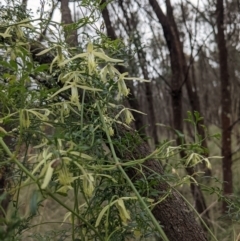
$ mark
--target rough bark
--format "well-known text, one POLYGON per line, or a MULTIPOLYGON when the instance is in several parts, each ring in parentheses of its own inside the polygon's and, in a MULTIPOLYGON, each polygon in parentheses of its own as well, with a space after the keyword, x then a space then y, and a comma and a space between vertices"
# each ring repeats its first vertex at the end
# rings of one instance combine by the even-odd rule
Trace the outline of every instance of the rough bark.
MULTIPOLYGON (((229 75, 228 68, 228 56, 225 38, 224 29, 224 7, 223 0, 217 0, 217 27, 218 31, 217 35, 217 39, 219 54, 220 77, 221 87, 221 105, 222 109, 221 113, 222 137, 222 152, 223 160, 222 158, 223 184, 223 195, 226 196, 232 194, 233 190, 232 176, 232 172, 231 165, 232 167, 231 144, 231 127, 230 129, 231 123, 231 92, 229 75)), ((223 201, 222 210, 224 213, 227 209, 227 203, 223 201)))
MULTIPOLYGON (((183 131, 182 103, 182 86, 186 76, 185 74, 186 66, 183 62, 185 60, 181 42, 173 14, 173 10, 171 6, 170 0, 166 0, 167 12, 167 17, 163 12, 156 0, 148 0, 153 9, 159 21, 162 26, 164 34, 166 40, 170 55, 172 75, 171 87, 172 91, 171 95, 172 99, 173 120, 174 128, 182 133, 183 131)), ((196 208, 199 213, 205 213, 205 221, 209 220, 209 215, 207 211, 205 212, 206 208, 205 200, 202 192, 199 186, 194 183, 191 183, 191 192, 193 196, 195 202, 196 208)), ((186 170, 189 175, 197 179, 194 169, 195 168, 187 167, 186 170)), ((177 138, 177 145, 181 145, 183 141, 179 138, 177 138)), ((184 152, 180 152, 181 158, 185 158, 186 154, 184 152)), ((191 90, 192 88, 187 80, 188 86, 191 90)), ((194 104, 197 109, 196 102, 192 101, 194 104)), ((191 97, 192 100, 194 99, 191 97)))
MULTIPOLYGON (((196 221, 192 212, 186 204, 182 197, 167 184, 167 182, 160 178, 158 182, 153 188, 157 191, 153 193, 158 193, 158 196, 149 194, 151 195, 149 197, 158 202, 165 193, 170 192, 166 199, 156 205, 152 211, 156 219, 160 222, 167 236, 170 241, 178 241, 182 240, 186 241, 190 241, 194 240, 199 241, 206 241, 207 239, 204 232, 196 221)), ((115 148, 117 152, 118 157, 123 160, 139 159, 144 157, 150 154, 148 145, 144 142, 140 140, 138 134, 132 130, 125 128, 121 126, 118 126, 116 132, 118 135, 114 138, 122 138, 126 135, 132 137, 131 147, 124 146, 125 148, 119 150, 117 146, 115 148), (128 150, 131 149, 131 152, 128 150)), ((153 178, 152 176, 156 173, 159 175, 163 175, 163 169, 160 162, 152 159, 145 162, 143 168, 144 175, 147 180, 153 178)), ((143 178, 141 174, 140 175, 136 168, 132 168, 127 170, 130 177, 134 180, 142 179, 143 178)))
POLYGON ((75 29, 73 29, 73 20, 72 22, 71 12, 69 6, 68 7, 69 0, 61 0, 61 6, 62 18, 62 22, 64 25, 64 30, 66 42, 72 47, 77 47, 78 43, 77 30, 75 29))

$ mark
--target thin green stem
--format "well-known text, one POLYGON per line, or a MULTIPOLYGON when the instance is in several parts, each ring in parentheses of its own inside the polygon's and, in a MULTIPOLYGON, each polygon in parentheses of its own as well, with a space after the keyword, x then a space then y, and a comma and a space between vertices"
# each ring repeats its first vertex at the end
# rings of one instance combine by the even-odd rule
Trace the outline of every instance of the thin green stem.
POLYGON ((5 143, 2 137, 0 137, 0 143, 4 150, 9 156, 10 157, 10 161, 13 161, 24 173, 37 183, 37 179, 33 176, 31 172, 28 171, 28 169, 26 169, 24 165, 16 159, 16 158, 12 153, 8 147, 5 143))
MULTIPOLYGON (((18 188, 17 191, 16 204, 15 204, 16 206, 15 213, 16 211, 15 215, 17 213, 19 201, 20 193, 21 188, 18 188)), ((23 178, 23 173, 25 172, 21 171, 20 178, 19 179, 19 183, 21 183, 23 178)), ((26 148, 24 158, 25 159, 27 155, 28 149, 29 146, 27 144, 26 148)))
POLYGON ((84 107, 85 93, 87 91, 83 90, 82 100, 81 107, 81 137, 82 139, 80 140, 83 140, 83 117, 84 107))

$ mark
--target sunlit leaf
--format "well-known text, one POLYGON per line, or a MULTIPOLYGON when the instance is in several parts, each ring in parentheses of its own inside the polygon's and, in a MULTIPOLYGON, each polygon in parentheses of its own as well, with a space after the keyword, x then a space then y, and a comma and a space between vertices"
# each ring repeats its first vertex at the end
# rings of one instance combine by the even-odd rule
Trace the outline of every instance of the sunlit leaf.
POLYGON ((12 37, 13 36, 7 33, 0 33, 0 37, 1 36, 4 38, 12 37))
POLYGON ((41 186, 42 189, 46 189, 48 185, 51 180, 54 170, 53 166, 52 168, 52 163, 56 160, 54 160, 48 164, 48 166, 43 182, 41 186))
POLYGON ((50 48, 45 49, 40 52, 36 54, 36 56, 40 56, 45 54, 52 50, 54 48, 52 47, 50 48))
POLYGON ((82 158, 90 161, 94 160, 94 158, 86 154, 74 151, 71 151, 70 154, 77 156, 83 157, 82 158))
POLYGON ((116 202, 112 203, 104 207, 99 214, 95 224, 95 227, 98 227, 103 217, 106 212, 106 211, 116 202))

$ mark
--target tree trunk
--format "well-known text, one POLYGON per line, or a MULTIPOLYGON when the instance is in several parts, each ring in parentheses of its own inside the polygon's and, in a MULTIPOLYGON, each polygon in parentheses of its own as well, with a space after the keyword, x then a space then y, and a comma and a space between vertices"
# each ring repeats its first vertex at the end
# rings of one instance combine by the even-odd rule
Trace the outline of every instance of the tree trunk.
POLYGON ((78 43, 77 31, 76 29, 72 29, 73 27, 73 26, 69 24, 71 24, 73 23, 70 9, 68 5, 69 1, 70 0, 61 0, 61 7, 62 19, 62 23, 65 24, 64 27, 64 32, 66 41, 69 45, 69 46, 73 47, 77 47, 78 43))
MULTIPOLYGON (((155 147, 158 143, 158 138, 156 124, 156 118, 154 108, 154 100, 152 88, 152 84, 150 83, 145 83, 145 91, 147 103, 148 113, 149 113, 148 118, 148 120, 150 124, 150 132, 151 136, 153 139, 153 147, 155 147)), ((139 40, 139 43, 135 43, 136 49, 137 47, 137 52, 138 58, 142 72, 144 79, 149 79, 149 74, 147 69, 146 60, 146 55, 142 48, 141 49, 140 42, 139 40)), ((140 40, 140 36, 138 36, 139 39, 140 40)))
MULTIPOLYGON (((135 46, 139 64, 139 66, 141 69, 144 79, 149 80, 149 73, 147 69, 146 56, 146 54, 141 45, 141 36, 139 35, 138 28, 138 19, 135 18, 131 12, 131 16, 129 19, 127 12, 127 7, 123 5, 123 1, 119 1, 119 4, 123 12, 127 25, 127 30, 130 34, 129 38, 132 39, 135 46)), ((152 138, 151 145, 150 145, 153 150, 158 143, 158 135, 156 125, 156 117, 154 109, 154 100, 152 88, 153 85, 148 83, 144 83, 144 88, 146 97, 145 105, 146 103, 147 117, 147 123, 150 136, 152 138)))
POLYGON ((22 6, 25 11, 27 7, 27 4, 28 0, 22 0, 22 6))
MULTIPOLYGON (((166 199, 155 206, 152 211, 153 214, 163 227, 164 230, 167 236, 170 241, 202 241, 202 240, 206 241, 207 239, 204 232, 196 221, 192 212, 179 194, 167 184, 168 183, 159 177, 163 175, 163 169, 160 162, 157 160, 150 159, 145 162, 143 166, 144 179, 148 180, 153 179, 158 180, 157 184, 153 187, 149 187, 155 190, 154 194, 158 193, 158 195, 151 195, 151 191, 149 198, 153 199, 157 202, 168 192, 169 194, 166 199)), ((119 147, 115 147, 118 157, 123 160, 140 159, 150 154, 148 145, 146 143, 139 139, 139 135, 135 132, 133 130, 127 129, 122 126, 117 126, 116 134, 117 132, 119 136, 112 137, 119 139, 120 136, 122 138, 126 135, 132 137, 131 147, 125 146, 123 150, 118 150, 119 147)), ((139 174, 136 168, 127 169, 128 174, 133 180, 143 179, 143 175, 139 174)))
MULTIPOLYGON (((231 145, 231 127, 230 129, 231 122, 230 117, 231 119, 231 92, 229 76, 228 69, 228 56, 225 38, 224 31, 224 9, 223 0, 217 0, 217 27, 218 31, 217 38, 219 54, 220 77, 221 85, 221 104, 222 110, 221 114, 222 136, 222 154, 223 158, 222 160, 223 182, 223 194, 225 197, 233 193, 232 173, 231 166, 232 166, 231 145)), ((222 211, 225 212, 227 211, 227 203, 223 201, 222 206, 222 211)))
MULTIPOLYGON (((200 101, 197 90, 193 91, 193 83, 194 79, 191 79, 191 77, 189 73, 194 61, 193 57, 191 55, 189 66, 188 66, 183 49, 182 43, 181 43, 179 34, 176 22, 174 18, 172 5, 171 4, 170 0, 166 0, 167 11, 167 15, 169 19, 170 24, 173 26, 174 34, 176 36, 175 40, 175 44, 177 45, 179 49, 179 53, 181 54, 180 61, 182 65, 183 75, 183 81, 181 85, 187 84, 186 85, 186 86, 188 97, 192 111, 198 111, 201 115, 201 110, 200 101)), ((207 150, 207 146, 207 142, 205 138, 204 139, 205 134, 204 130, 201 125, 204 125, 204 119, 203 119, 197 123, 197 130, 199 135, 203 138, 202 145, 203 146, 205 150, 207 150)), ((204 166, 204 170, 207 175, 211 175, 211 170, 206 167, 205 162, 203 164, 204 166)), ((207 151, 206 151, 202 154, 208 157, 208 155, 207 151)))
MULTIPOLYGON (((159 21, 162 26, 164 34, 170 54, 172 75, 172 81, 171 85, 172 91, 172 100, 173 118, 174 128, 182 133, 183 133, 183 128, 182 105, 182 86, 185 80, 184 78, 185 74, 185 66, 183 63, 185 60, 181 42, 180 41, 179 35, 176 24, 174 19, 171 5, 170 0, 166 0, 167 10, 167 16, 165 16, 162 10, 156 0, 148 0, 153 9, 159 21)), ((205 213, 204 218, 206 222, 209 218, 209 214, 206 210, 206 205, 204 197, 202 192, 199 186, 194 183, 191 183, 191 192, 196 204, 196 208, 199 213, 205 213)), ((194 168, 187 167, 186 170, 189 175, 197 179, 197 177, 195 174, 194 168)), ((177 145, 181 145, 183 144, 181 139, 177 137, 177 145)), ((180 152, 181 158, 185 158, 186 156, 185 152, 180 152)))

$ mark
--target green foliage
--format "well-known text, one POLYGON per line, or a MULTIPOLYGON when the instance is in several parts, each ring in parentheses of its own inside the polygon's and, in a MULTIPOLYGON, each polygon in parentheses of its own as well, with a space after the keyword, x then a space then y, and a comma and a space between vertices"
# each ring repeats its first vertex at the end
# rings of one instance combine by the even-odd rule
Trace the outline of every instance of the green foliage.
MULTIPOLYGON (((210 166, 210 159, 217 156, 207 158, 202 154, 207 152, 202 146, 203 136, 198 135, 197 126, 202 118, 198 112, 189 112, 186 120, 194 129, 194 140, 186 143, 184 134, 173 130, 182 140, 182 146, 173 146, 169 140, 160 144, 153 153, 138 160, 134 159, 132 152, 142 141, 138 135, 126 132, 124 136, 118 136, 118 126, 128 128, 133 120, 132 110, 122 105, 122 99, 130 93, 124 81, 147 81, 140 78, 128 77, 128 73, 120 73, 116 66, 124 64, 126 52, 121 40, 110 41, 99 29, 91 36, 83 31, 82 35, 87 36, 76 49, 69 48, 62 38, 61 25, 54 22, 57 42, 46 40, 46 48, 39 44, 37 54, 30 51, 35 43, 29 36, 36 36, 39 30, 20 6, 4 7, 1 13, 7 12, 0 26, 1 45, 0 66, 1 70, 0 81, 0 114, 1 132, 0 140, 2 161, 1 166, 7 165, 13 170, 10 174, 13 179, 9 191, 12 195, 12 202, 1 220, 0 240, 22 240, 26 232, 45 224, 40 222, 34 225, 34 219, 42 214, 42 209, 51 198, 57 203, 56 212, 62 208, 64 214, 58 229, 45 232, 37 232, 26 236, 35 240, 52 240, 56 238, 78 240, 123 240, 127 237, 142 238, 157 234, 164 240, 168 240, 160 226, 150 211, 156 204, 149 196, 158 198, 159 192, 154 188, 160 180, 168 181, 173 188, 196 181, 192 177, 180 174, 180 170, 186 167, 194 167, 203 162, 210 166), (165 165, 165 174, 153 173, 146 179, 142 171, 145 161, 151 158, 157 159, 165 165), (124 171, 128 168, 135 168, 143 177, 133 183, 124 171), (125 160, 119 160, 114 149, 127 154, 125 160), (185 151, 186 157, 179 162, 179 151, 185 151), (12 143, 5 142, 5 137, 12 137, 12 143), (29 200, 23 200, 27 194, 29 200)), ((93 26, 99 15, 98 1, 84 1, 81 3, 92 10, 90 16, 80 19, 76 24, 68 26, 67 31, 88 26, 93 26)), ((238 203, 235 207, 233 202, 229 202, 232 217, 238 220, 238 203)), ((220 188, 202 186, 210 193, 217 193, 221 199, 220 188)), ((165 193, 159 202, 163 201, 170 193, 165 193)))
MULTIPOLYGON (((157 229, 164 236, 161 228, 147 207, 152 201, 141 197, 126 174, 114 152, 111 136, 116 135, 116 125, 123 125, 126 129, 133 119, 130 109, 124 107, 121 103, 121 99, 129 94, 125 81, 146 81, 139 78, 130 78, 127 73, 120 73, 114 65, 123 63, 122 57, 121 42, 117 41, 111 41, 101 34, 85 42, 80 53, 75 52, 63 45, 60 35, 58 42, 48 42, 48 48, 39 50, 34 57, 30 51, 33 44, 27 34, 32 31, 36 34, 36 30, 33 26, 31 20, 24 20, 18 19, 8 19, 2 24, 1 65, 3 71, 0 77, 1 119, 3 136, 0 141, 3 150, 9 157, 8 162, 14 169, 14 183, 10 190, 13 199, 11 207, 5 215, 5 225, 7 229, 3 234, 2 238, 11 240, 21 238, 26 229, 31 230, 32 226, 31 220, 38 216, 41 208, 45 201, 51 198, 58 203, 58 209, 62 207, 67 210, 62 218, 62 223, 71 222, 71 232, 62 234, 52 231, 45 234, 37 234, 33 235, 36 240, 52 240, 55 235, 70 235, 72 239, 91 240, 98 238, 100 240, 122 240, 125 236, 144 235, 157 229), (25 212, 21 213, 22 197, 26 192, 27 187, 29 197, 25 212), (14 136, 14 142, 8 147, 4 140, 7 135, 14 136), (67 200, 72 199, 70 206, 62 201, 61 195, 67 200), (12 126, 9 131, 5 130, 5 126, 12 126), (44 58, 52 61, 44 63, 44 58), (107 48, 108 54, 103 51, 107 48)), ((132 136, 127 136, 122 141, 121 146, 125 145, 130 146, 132 136)), ((135 165, 135 161, 127 160, 129 165, 135 165)), ((93 24, 90 20, 84 24, 93 24)))

